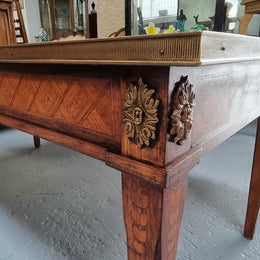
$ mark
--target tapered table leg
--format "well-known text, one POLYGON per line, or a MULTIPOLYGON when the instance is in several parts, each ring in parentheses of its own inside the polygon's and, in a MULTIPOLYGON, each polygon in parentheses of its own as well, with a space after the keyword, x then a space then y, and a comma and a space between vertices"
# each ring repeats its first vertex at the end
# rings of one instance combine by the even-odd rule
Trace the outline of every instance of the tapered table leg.
POLYGON ((244 230, 244 236, 249 239, 253 239, 254 232, 258 214, 259 210, 260 200, 260 118, 258 118, 258 124, 256 138, 254 156, 252 170, 251 182, 250 186, 248 202, 247 211, 244 230))
POLYGON ((176 257, 177 247, 179 232, 183 211, 187 182, 187 174, 177 177, 174 183, 174 187, 163 189, 154 186, 149 182, 142 179, 126 173, 122 173, 123 205, 125 225, 126 226, 128 253, 128 259, 133 260, 154 260, 165 259, 174 260, 176 257))
POLYGON ((40 146, 40 137, 36 136, 33 137, 34 140, 34 144, 35 148, 39 148, 40 146))

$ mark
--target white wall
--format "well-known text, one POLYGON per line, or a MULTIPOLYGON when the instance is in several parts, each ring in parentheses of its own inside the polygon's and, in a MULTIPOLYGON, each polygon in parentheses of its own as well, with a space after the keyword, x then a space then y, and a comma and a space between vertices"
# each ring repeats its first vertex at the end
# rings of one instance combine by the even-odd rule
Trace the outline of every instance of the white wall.
POLYGON ((209 17, 215 15, 215 9, 216 1, 214 0, 201 0, 191 1, 183 0, 179 0, 179 9, 183 9, 184 14, 185 14, 187 19, 185 25, 185 30, 190 30, 190 28, 196 24, 195 21, 194 16, 200 15, 199 16, 198 21, 210 21, 209 17))
POLYGON ((249 24, 247 34, 250 35, 258 36, 259 32, 260 24, 260 14, 255 14, 249 24))
POLYGON ((97 2, 97 13, 98 33, 98 37, 106 37, 113 32, 117 31, 122 28, 125 27, 125 0, 103 0, 97 2))
POLYGON ((23 13, 26 13, 22 15, 24 15, 25 24, 29 43, 30 42, 34 42, 34 36, 38 35, 40 30, 40 26, 41 26, 40 22, 39 5, 38 0, 24 0, 24 3, 26 12, 23 13))

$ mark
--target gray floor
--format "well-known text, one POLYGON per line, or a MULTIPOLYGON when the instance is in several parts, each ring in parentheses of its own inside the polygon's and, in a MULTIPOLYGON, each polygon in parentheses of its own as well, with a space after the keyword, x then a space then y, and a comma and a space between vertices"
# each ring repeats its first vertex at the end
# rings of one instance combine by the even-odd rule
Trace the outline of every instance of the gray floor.
MULTIPOLYGON (((119 172, 108 167, 101 162, 44 140, 42 146, 38 151, 33 148, 31 136, 12 129, 0 130, 0 260, 36 260, 46 259, 93 260, 97 259, 112 260, 121 260, 126 259, 126 244, 121 202, 121 178, 119 172)), ((210 260, 215 259, 231 260, 250 259, 255 260, 260 259, 260 226, 257 226, 255 237, 253 241, 249 241, 242 236, 243 225, 245 216, 254 142, 255 124, 251 124, 202 158, 201 164, 194 168, 189 174, 188 188, 178 250, 178 259, 210 260)))

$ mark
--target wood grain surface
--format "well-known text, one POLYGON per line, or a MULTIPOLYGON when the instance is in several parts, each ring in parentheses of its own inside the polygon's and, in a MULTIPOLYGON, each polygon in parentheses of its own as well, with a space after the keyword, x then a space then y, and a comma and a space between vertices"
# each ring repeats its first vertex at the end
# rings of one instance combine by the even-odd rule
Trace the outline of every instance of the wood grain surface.
MULTIPOLYGON (((7 125, 49 140, 104 161, 108 165, 122 171, 123 210, 127 234, 128 260, 175 259, 186 191, 188 171, 198 163, 203 155, 260 115, 260 90, 259 85, 260 69, 260 41, 251 37, 234 36, 212 33, 179 33, 171 35, 150 37, 124 37, 120 39, 94 40, 66 43, 35 44, 18 47, 0 47, 0 122, 7 125), (123 125, 123 113, 126 90, 129 86, 136 84, 140 78, 149 87, 147 91, 153 91, 153 100, 158 100, 155 138, 150 140, 148 146, 138 145, 130 140, 127 132, 123 125), (181 146, 169 141, 171 124, 170 119, 172 114, 171 99, 174 88, 182 77, 188 78, 197 99, 192 103, 193 120, 189 127, 190 133, 183 138, 181 146), (211 45, 215 38, 215 44, 209 55, 209 46, 204 45, 207 39, 211 45), (247 44, 253 44, 254 57, 247 44), (234 49, 231 48, 231 39, 236 39, 234 49), (169 66, 171 65, 190 65, 188 66, 169 66)), ((245 231, 245 236, 252 238, 259 205, 259 129, 258 131, 245 231)), ((138 124, 147 117, 142 115, 136 118, 138 124)), ((129 116, 134 116, 134 108, 129 116)), ((39 146, 38 140, 34 143, 39 146)))
POLYGON ((127 238, 128 256, 129 259, 138 259, 142 260, 155 259, 160 259, 161 255, 160 245, 162 210, 162 198, 163 196, 162 191, 153 187, 150 182, 145 181, 137 177, 124 173, 122 173, 122 181, 123 203, 124 218, 126 227, 127 238))
POLYGON ((138 259, 142 260, 159 259, 175 259, 177 250, 178 238, 183 211, 187 184, 187 171, 184 171, 180 174, 175 176, 171 188, 161 189, 154 186, 151 183, 140 178, 123 172, 122 177, 123 207, 125 224, 126 226, 128 253, 128 259, 138 259))
POLYGON ((249 239, 253 239, 256 224, 259 211, 260 201, 260 118, 258 118, 258 123, 256 136, 255 147, 253 163, 252 169, 252 173, 250 187, 248 202, 247 212, 246 217, 244 229, 244 236, 249 239))
POLYGON ((139 78, 142 78, 144 83, 148 85, 150 88, 155 90, 154 97, 160 101, 158 108, 158 115, 159 121, 156 125, 156 139, 151 141, 151 146, 141 149, 134 143, 130 141, 126 135, 127 131, 124 129, 121 142, 122 154, 139 160, 151 163, 154 165, 163 167, 165 164, 165 152, 166 139, 165 141, 167 118, 167 108, 168 88, 169 68, 165 67, 137 67, 134 69, 128 69, 127 74, 124 75, 124 80, 121 81, 121 95, 124 96, 129 83, 132 82, 137 82, 139 78))
POLYGON ((119 120, 116 115, 121 109, 119 84, 116 85, 113 79, 105 78, 92 78, 86 73, 80 77, 76 77, 73 73, 67 76, 62 74, 63 72, 56 74, 50 72, 44 75, 36 73, 28 73, 0 72, 0 110, 11 116, 23 118, 33 123, 50 128, 58 129, 68 134, 77 135, 77 128, 79 130, 81 138, 91 139, 94 141, 104 142, 108 145, 119 148, 120 139, 119 130, 119 120), (109 138, 111 141, 106 142, 109 138))

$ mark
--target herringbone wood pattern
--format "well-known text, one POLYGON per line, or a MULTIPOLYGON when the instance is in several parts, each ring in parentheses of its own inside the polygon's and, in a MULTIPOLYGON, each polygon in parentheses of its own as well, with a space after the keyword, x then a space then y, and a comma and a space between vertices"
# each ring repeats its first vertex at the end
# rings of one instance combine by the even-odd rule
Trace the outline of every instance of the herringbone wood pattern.
POLYGON ((38 115, 82 127, 111 135, 115 133, 113 122, 113 101, 115 98, 112 94, 112 85, 110 80, 99 79, 93 80, 86 78, 77 78, 52 75, 47 76, 26 74, 24 75, 12 73, 0 74, 0 106, 8 107, 17 110, 31 114, 38 115))

